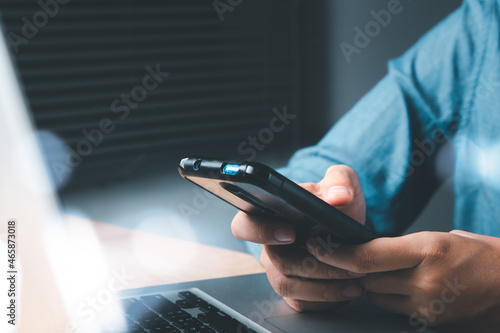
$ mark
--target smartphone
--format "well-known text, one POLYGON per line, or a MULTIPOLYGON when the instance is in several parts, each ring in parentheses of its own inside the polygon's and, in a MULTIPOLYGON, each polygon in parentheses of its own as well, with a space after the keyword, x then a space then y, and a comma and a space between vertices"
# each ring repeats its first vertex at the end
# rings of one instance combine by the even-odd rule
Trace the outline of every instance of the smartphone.
POLYGON ((181 160, 178 169, 181 176, 211 193, 242 211, 248 214, 286 221, 294 225, 298 241, 302 242, 314 236, 329 237, 332 242, 346 244, 360 244, 374 239, 378 236, 371 230, 338 210, 269 167, 260 163, 250 162, 236 163, 209 158, 187 157, 181 160))

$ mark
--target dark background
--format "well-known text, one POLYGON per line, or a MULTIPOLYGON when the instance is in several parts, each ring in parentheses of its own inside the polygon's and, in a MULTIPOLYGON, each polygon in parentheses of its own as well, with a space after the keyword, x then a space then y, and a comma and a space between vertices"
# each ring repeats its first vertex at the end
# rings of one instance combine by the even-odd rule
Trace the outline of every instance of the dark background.
MULTIPOLYGON (((385 74, 387 61, 400 55, 430 28, 459 5, 461 1, 401 0, 402 11, 358 54, 348 64, 339 47, 341 42, 353 43, 355 25, 362 28, 373 19, 371 12, 386 9, 390 1, 262 0, 243 0, 220 18, 211 0, 165 0, 161 1, 73 0, 59 8, 15 54, 20 72, 51 170, 69 212, 94 219, 240 250, 242 245, 230 237, 229 222, 234 210, 213 199, 199 205, 194 214, 185 214, 184 205, 193 207, 199 195, 176 174, 176 164, 183 155, 212 155, 238 160, 249 158, 237 147, 268 126, 275 108, 299 115, 258 152, 256 158, 275 167, 282 166, 297 148, 316 143, 344 113, 385 74), (111 107, 113 102, 142 84, 148 65, 170 74, 123 119, 111 107), (68 151, 78 152, 78 143, 87 139, 81 131, 97 129, 102 119, 111 119, 114 130, 104 134, 99 144, 88 146, 92 150, 74 167, 68 164, 68 151)), ((453 203, 452 182, 448 181, 412 230, 448 230, 451 223, 453 203)), ((7 31, 22 36, 22 27, 43 9, 33 0, 0 0, 0 8, 7 31)))

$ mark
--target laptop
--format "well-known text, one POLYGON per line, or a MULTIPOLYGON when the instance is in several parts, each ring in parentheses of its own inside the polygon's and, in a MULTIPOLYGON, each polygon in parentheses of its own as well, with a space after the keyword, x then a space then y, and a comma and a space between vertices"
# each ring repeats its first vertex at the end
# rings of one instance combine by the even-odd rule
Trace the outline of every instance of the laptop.
POLYGON ((0 94, 0 151, 3 158, 0 167, 0 266, 7 279, 1 277, 0 290, 2 309, 0 332, 51 332, 58 333, 81 332, 226 332, 230 333, 299 332, 433 332, 404 316, 391 314, 371 306, 362 298, 337 311, 324 313, 296 313, 273 291, 264 274, 251 275, 126 290, 111 300, 106 292, 111 277, 106 274, 105 264, 97 253, 89 251, 88 242, 98 242, 88 230, 81 230, 79 238, 75 238, 60 214, 60 206, 35 134, 33 123, 12 60, 3 30, 0 24, 0 71, 1 75, 0 94), (7 249, 14 250, 13 255, 8 262, 7 249), (97 293, 98 302, 88 297, 97 293))

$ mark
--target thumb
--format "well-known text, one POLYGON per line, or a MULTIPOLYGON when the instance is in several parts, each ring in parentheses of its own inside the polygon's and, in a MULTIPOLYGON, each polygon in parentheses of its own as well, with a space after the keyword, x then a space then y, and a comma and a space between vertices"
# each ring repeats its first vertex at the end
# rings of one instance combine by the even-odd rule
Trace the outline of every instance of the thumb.
POLYGON ((359 182, 356 172, 351 168, 345 165, 336 165, 330 167, 327 171, 324 177, 319 183, 321 196, 324 201, 335 207, 360 222, 364 224, 365 216, 365 201, 359 182))

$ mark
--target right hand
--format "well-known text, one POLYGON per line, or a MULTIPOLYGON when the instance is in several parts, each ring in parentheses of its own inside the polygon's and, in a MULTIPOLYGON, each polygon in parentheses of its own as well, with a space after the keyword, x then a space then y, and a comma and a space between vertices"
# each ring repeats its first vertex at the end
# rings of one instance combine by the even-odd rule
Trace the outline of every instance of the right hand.
MULTIPOLYGON (((296 236, 294 228, 288 222, 252 216, 239 211, 234 218, 232 224, 232 232, 238 239, 263 244, 261 261, 265 268, 268 279, 275 291, 293 308, 297 311, 304 311, 323 310, 340 306, 347 301, 358 298, 362 293, 362 288, 357 279, 362 276, 319 262, 303 248, 294 243, 296 236)), ((335 165, 328 169, 323 179, 318 183, 304 183, 300 185, 304 188, 364 225, 366 207, 364 197, 356 174, 352 168, 344 165, 335 165)))

